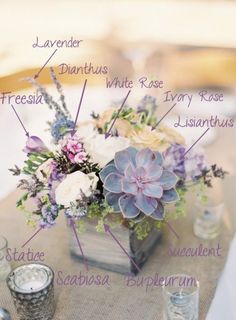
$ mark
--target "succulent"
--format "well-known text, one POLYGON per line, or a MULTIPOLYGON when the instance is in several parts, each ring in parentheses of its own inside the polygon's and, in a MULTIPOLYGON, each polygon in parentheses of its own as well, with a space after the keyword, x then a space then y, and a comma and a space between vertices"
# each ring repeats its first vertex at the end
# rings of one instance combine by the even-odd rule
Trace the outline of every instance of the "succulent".
POLYGON ((178 201, 179 197, 177 192, 174 188, 178 180, 177 176, 172 172, 163 168, 162 163, 163 162, 162 155, 158 152, 153 152, 149 147, 138 151, 135 147, 128 147, 128 148, 116 153, 113 161, 106 166, 100 173, 100 177, 104 185, 105 198, 108 204, 113 208, 114 212, 121 212, 125 218, 132 219, 139 219, 146 216, 149 216, 157 220, 162 220, 164 217, 164 204, 178 201))

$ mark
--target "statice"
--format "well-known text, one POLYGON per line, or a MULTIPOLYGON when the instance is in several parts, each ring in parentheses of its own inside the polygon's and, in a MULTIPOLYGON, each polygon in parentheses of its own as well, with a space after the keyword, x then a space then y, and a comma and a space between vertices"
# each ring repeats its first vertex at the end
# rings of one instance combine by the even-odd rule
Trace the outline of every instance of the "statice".
POLYGON ((58 205, 49 203, 50 204, 46 203, 41 208, 41 215, 40 226, 44 228, 48 228, 52 227, 55 223, 56 218, 58 217, 59 209, 58 205))

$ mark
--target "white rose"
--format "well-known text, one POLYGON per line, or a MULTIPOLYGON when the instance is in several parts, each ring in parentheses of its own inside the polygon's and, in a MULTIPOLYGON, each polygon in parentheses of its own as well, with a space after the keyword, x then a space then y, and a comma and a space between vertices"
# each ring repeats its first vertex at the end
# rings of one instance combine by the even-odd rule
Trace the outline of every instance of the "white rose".
POLYGON ((105 140, 105 135, 101 134, 97 134, 96 136, 92 137, 90 138, 92 139, 86 139, 84 142, 85 148, 88 153, 91 157, 94 163, 98 163, 101 168, 102 168, 111 161, 113 160, 116 152, 126 149, 130 144, 130 143, 129 139, 121 137, 111 137, 111 136, 106 139, 105 140))
POLYGON ((56 202, 61 205, 65 207, 70 207, 71 202, 74 202, 81 199, 81 192, 88 197, 89 196, 91 195, 92 191, 96 189, 98 178, 95 174, 96 173, 85 174, 81 171, 77 171, 75 172, 67 175, 65 179, 58 186, 55 191, 56 202))

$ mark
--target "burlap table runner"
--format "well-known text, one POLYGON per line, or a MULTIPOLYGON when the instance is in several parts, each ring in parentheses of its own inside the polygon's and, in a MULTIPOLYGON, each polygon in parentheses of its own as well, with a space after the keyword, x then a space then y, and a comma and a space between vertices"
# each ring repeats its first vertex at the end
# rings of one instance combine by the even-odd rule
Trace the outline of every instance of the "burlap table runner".
MULTIPOLYGON (((144 319, 151 320, 162 320, 162 293, 160 287, 150 288, 146 292, 146 288, 134 288, 125 286, 124 276, 90 267, 89 274, 110 274, 111 287, 98 287, 60 286, 56 285, 55 289, 57 305, 55 317, 56 320, 95 320, 109 319, 120 320, 140 320, 144 319)), ((208 241, 201 241, 192 234, 192 220, 190 215, 179 223, 171 223, 180 236, 179 241, 169 229, 164 230, 162 241, 142 270, 139 276, 148 276, 158 274, 162 276, 180 273, 190 274, 200 280, 200 319, 205 319, 211 301, 213 297, 218 277, 224 265, 230 239, 232 235, 225 227, 219 239, 208 241), (195 247, 201 243, 207 247, 215 247, 219 242, 222 248, 222 257, 170 257, 167 253, 169 245, 180 247, 195 247)), ((67 230, 62 216, 57 226, 52 230, 40 232, 31 242, 29 246, 35 251, 44 251, 46 256, 45 263, 51 266, 56 272, 60 270, 69 274, 77 274, 81 271, 86 274, 84 265, 71 259, 68 245, 67 230)), ((1 205, 1 232, 9 239, 10 247, 20 248, 23 243, 34 233, 26 227, 23 218, 15 209, 16 194, 11 194, 1 205)), ((0 305, 11 311, 13 319, 17 319, 11 298, 5 283, 0 283, 0 305)))

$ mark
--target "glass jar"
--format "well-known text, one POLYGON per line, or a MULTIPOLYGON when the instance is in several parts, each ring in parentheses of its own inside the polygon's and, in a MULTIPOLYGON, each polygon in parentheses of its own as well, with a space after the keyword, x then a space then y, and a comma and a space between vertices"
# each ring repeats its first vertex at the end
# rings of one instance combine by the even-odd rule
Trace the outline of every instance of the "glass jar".
POLYGON ((27 264, 16 268, 9 274, 7 280, 7 284, 9 288, 14 301, 15 306, 20 320, 52 320, 55 309, 54 296, 54 274, 52 270, 48 266, 41 264, 27 264))
POLYGON ((162 286, 163 290, 163 294, 164 304, 163 314, 164 320, 198 320, 199 306, 199 282, 195 278, 188 275, 180 274, 172 275, 166 278, 162 286))
POLYGON ((5 237, 0 236, 0 281, 5 281, 8 275, 11 270, 11 266, 9 262, 8 262, 6 258, 8 243, 5 237))

